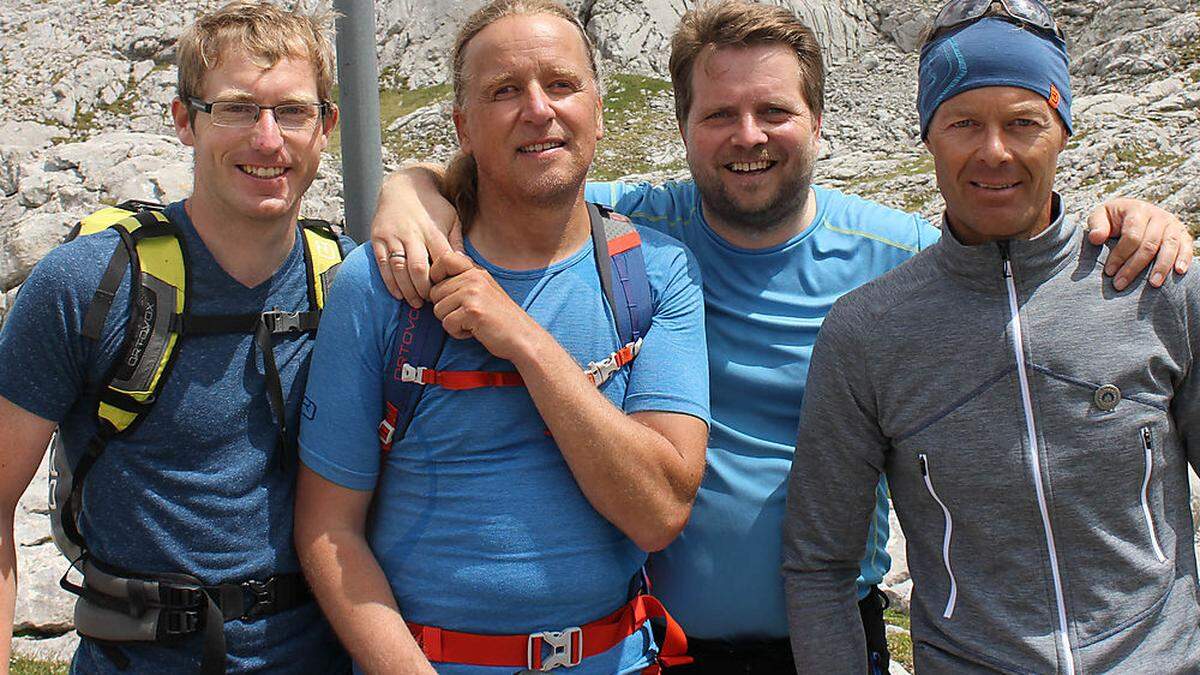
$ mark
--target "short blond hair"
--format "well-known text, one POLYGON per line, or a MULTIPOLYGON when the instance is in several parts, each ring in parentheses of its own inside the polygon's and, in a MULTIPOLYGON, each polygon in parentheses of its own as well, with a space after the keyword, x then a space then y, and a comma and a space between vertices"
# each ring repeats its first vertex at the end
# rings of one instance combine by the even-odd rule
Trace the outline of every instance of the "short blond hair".
POLYGON ((685 13, 672 39, 669 70, 673 86, 677 121, 684 126, 692 103, 691 84, 695 63, 701 53, 724 47, 745 47, 759 45, 779 44, 792 49, 798 58, 802 97, 813 115, 819 117, 823 112, 825 75, 820 44, 812 30, 792 11, 784 7, 737 0, 720 0, 685 13))
POLYGON ((287 11, 269 2, 254 0, 235 0, 212 13, 201 16, 183 32, 177 43, 177 94, 184 103, 191 97, 202 98, 203 80, 208 71, 218 67, 224 55, 232 49, 242 49, 254 63, 268 69, 288 57, 308 60, 315 68, 318 100, 329 101, 332 95, 334 72, 334 54, 330 36, 332 13, 305 14, 296 10, 287 11))

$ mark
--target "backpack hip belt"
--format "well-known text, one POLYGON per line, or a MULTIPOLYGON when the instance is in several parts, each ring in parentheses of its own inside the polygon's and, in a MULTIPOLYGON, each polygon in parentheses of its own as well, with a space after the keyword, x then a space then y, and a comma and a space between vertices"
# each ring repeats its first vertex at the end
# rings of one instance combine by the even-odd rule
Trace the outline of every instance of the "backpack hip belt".
MULTIPOLYGON (((226 651, 223 623, 234 620, 252 621, 307 604, 314 599, 302 575, 298 573, 279 574, 263 579, 207 585, 189 574, 137 574, 115 569, 92 559, 82 561, 83 585, 75 585, 63 577, 59 584, 66 590, 79 596, 74 612, 74 624, 80 635, 104 643, 145 642, 166 642, 196 633, 203 633, 204 647, 200 671, 205 675, 224 673, 226 651)), ((116 650, 106 649, 104 653, 118 661, 124 659, 116 650)))
POLYGON ((650 619, 663 619, 667 628, 656 663, 642 673, 658 673, 662 667, 686 664, 692 660, 686 656, 686 638, 682 630, 656 598, 650 595, 639 595, 612 614, 582 626, 565 628, 561 630, 509 635, 488 635, 459 632, 407 622, 409 630, 427 658, 433 662, 447 662, 481 666, 510 667, 547 672, 555 668, 576 666, 584 659, 607 651, 638 631, 650 619))

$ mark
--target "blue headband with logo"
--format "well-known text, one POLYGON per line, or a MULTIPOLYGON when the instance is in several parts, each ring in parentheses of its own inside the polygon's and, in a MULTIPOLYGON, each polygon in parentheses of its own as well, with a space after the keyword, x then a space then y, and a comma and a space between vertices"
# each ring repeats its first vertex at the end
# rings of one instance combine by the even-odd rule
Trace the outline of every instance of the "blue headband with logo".
POLYGON ((919 70, 918 108, 922 139, 926 138, 930 123, 938 107, 947 100, 963 92, 981 87, 1002 86, 1020 87, 1041 95, 1060 117, 1069 135, 1072 131, 1070 110, 1071 100, 1068 56, 1065 43, 1062 39, 1046 32, 1031 30, 997 17, 986 17, 947 32, 926 44, 921 50, 919 70))

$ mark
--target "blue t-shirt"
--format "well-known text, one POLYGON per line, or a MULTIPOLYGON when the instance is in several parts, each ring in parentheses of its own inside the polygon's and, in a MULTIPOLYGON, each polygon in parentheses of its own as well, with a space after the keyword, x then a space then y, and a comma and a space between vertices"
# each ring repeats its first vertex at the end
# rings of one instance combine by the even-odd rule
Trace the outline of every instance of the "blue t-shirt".
MULTIPOLYGON (((812 347, 824 317, 838 297, 895 267, 938 239, 940 232, 920 218, 829 189, 815 187, 817 212, 811 225, 789 241, 769 249, 748 250, 731 245, 711 229, 703 217, 698 190, 690 180, 657 186, 603 183, 589 184, 586 199, 611 206, 641 225, 655 228, 683 241, 698 260, 703 276, 713 417, 707 457, 708 465, 688 526, 674 543, 651 559, 650 569, 655 591, 689 635, 703 639, 786 638, 788 633, 781 574, 781 541, 787 481, 812 347)), ((886 487, 882 481, 859 581, 860 599, 889 569, 886 487)))
MULTIPOLYGON (((300 571, 292 541, 295 470, 282 471, 275 453, 276 432, 267 401, 261 358, 249 333, 184 337, 172 370, 150 412, 136 428, 111 440, 87 477, 83 497, 82 531, 94 557, 115 567, 138 572, 184 572, 214 584, 300 571)), ((43 258, 26 281, 0 335, 0 395, 27 411, 59 423, 67 457, 74 467, 96 428, 97 395, 123 339, 128 317, 129 273, 125 277, 98 342, 81 337, 82 320, 120 238, 109 229, 60 246, 43 258)), ((256 620, 225 623, 229 672, 304 672, 336 670, 347 660, 315 603, 256 620)), ((168 208, 169 217, 182 231, 188 254, 191 312, 197 315, 258 313, 268 309, 305 310, 309 307, 302 237, 277 272, 256 288, 246 288, 222 270, 198 236, 180 201, 168 208)), ((195 672, 202 656, 202 632, 172 645, 122 644, 119 649, 131 659, 131 672, 195 672)), ((274 352, 286 398, 289 429, 295 429, 313 339, 310 334, 276 335, 274 352)), ((76 653, 72 669, 78 672, 117 672, 111 661, 86 637, 76 653)))
MULTIPOLYGON (((384 287, 369 248, 359 248, 347 258, 331 290, 330 309, 323 318, 307 392, 306 415, 301 428, 301 456, 306 465, 329 480, 351 489, 376 491, 367 537, 406 620, 450 630, 490 634, 518 634, 581 625, 610 614, 628 601, 629 582, 646 561, 646 554, 595 510, 582 493, 525 388, 513 387, 456 391, 427 386, 405 435, 381 458, 377 430, 384 413, 383 383, 392 355, 385 352, 405 305, 394 300, 384 287)), ((655 311, 639 356, 600 388, 624 412, 664 411, 708 418, 708 387, 700 283, 695 263, 680 243, 654 231, 642 231, 643 249, 655 311)), ((468 244, 468 252, 530 316, 547 329, 581 365, 604 358, 622 345, 603 296, 590 240, 580 251, 544 269, 516 271, 493 266, 468 244)), ((584 660, 578 673, 637 672, 648 664, 652 641, 644 630, 607 653, 584 660)), ((490 355, 477 341, 448 339, 436 368, 459 371, 515 371, 513 364, 490 355)), ((512 670, 437 664, 441 672, 506 673, 512 670)))

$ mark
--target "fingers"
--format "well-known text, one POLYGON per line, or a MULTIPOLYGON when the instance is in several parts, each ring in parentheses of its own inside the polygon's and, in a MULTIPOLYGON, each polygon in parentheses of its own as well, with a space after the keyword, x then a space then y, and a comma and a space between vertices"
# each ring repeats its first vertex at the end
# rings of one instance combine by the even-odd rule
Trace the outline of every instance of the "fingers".
POLYGON ((376 262, 379 269, 380 276, 388 291, 392 296, 398 299, 406 299, 396 282, 395 278, 392 273, 388 258, 389 248, 393 245, 379 238, 372 236, 371 244, 376 262))
POLYGON ((1098 246, 1104 243, 1108 239, 1120 233, 1120 210, 1115 208, 1110 211, 1107 203, 1094 209, 1087 218, 1086 229, 1089 242, 1098 246))
POLYGON ((1164 240, 1153 261, 1148 277, 1150 284, 1155 287, 1161 287, 1171 273, 1176 262, 1181 243, 1178 236, 1168 236, 1164 240))
POLYGON ((1181 275, 1187 273, 1193 258, 1195 249, 1195 244, 1194 239, 1190 233, 1185 231, 1180 238, 1180 246, 1177 253, 1174 270, 1181 275))
POLYGON ((475 268, 474 262, 465 254, 451 251, 436 258, 429 274, 431 282, 436 285, 448 278, 475 268))
POLYGON ((418 234, 410 233, 402 237, 403 247, 406 257, 400 261, 403 265, 403 273, 397 270, 398 283, 405 292, 406 299, 411 294, 419 300, 428 297, 431 284, 429 276, 430 272, 430 253, 426 248, 426 242, 420 238, 418 234))
MULTIPOLYGON (((1114 288, 1121 291, 1128 286, 1136 276, 1148 267, 1157 256, 1167 234, 1167 225, 1172 217, 1158 209, 1141 208, 1126 210, 1124 230, 1117 247, 1137 231, 1140 241, 1134 242, 1130 248, 1131 252, 1121 265, 1115 272, 1114 288)), ((1173 248, 1170 252, 1170 261, 1174 261, 1175 251, 1173 248)), ((1161 285, 1164 277, 1154 285, 1161 285)), ((1106 265, 1106 270, 1112 266, 1111 262, 1106 265)))

